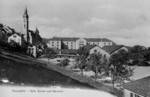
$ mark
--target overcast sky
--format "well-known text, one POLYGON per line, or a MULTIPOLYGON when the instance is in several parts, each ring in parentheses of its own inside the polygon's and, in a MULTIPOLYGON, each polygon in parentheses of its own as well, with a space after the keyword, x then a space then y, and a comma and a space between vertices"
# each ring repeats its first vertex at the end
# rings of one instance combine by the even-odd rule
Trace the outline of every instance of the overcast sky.
POLYGON ((30 24, 29 22, 30 29, 35 30, 36 25, 37 26, 40 32, 41 37, 50 38, 54 36, 75 37, 94 37, 98 38, 105 37, 110 39, 119 44, 129 45, 130 46, 135 45, 139 45, 150 46, 150 0, 0 0, 0 22, 13 28, 17 31, 22 32, 23 24, 23 15, 25 8, 25 6, 27 6, 29 14, 29 18, 30 24))

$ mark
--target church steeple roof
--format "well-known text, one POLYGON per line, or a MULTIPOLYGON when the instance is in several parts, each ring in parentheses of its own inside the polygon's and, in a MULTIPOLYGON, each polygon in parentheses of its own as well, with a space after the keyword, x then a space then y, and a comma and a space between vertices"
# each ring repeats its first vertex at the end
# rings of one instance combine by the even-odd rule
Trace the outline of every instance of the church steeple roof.
POLYGON ((29 17, 28 14, 27 7, 25 7, 25 11, 23 17, 29 18, 27 17, 29 17))
POLYGON ((36 32, 35 30, 36 34, 39 34, 39 31, 36 26, 36 32))

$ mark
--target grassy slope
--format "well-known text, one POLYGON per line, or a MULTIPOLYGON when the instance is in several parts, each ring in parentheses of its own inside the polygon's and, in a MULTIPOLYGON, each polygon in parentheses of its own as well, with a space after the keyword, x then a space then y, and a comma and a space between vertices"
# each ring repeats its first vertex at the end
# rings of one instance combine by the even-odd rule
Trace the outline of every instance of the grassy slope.
POLYGON ((62 74, 49 69, 45 68, 44 67, 39 65, 37 66, 34 64, 30 64, 15 62, 16 61, 5 59, 7 58, 0 57, 0 77, 3 78, 8 78, 10 82, 14 82, 16 84, 20 84, 22 83, 28 85, 42 85, 46 86, 57 85, 65 87, 80 87, 80 86, 84 88, 92 88, 92 86, 87 85, 89 84, 79 82, 73 79, 63 75, 62 74))
POLYGON ((112 92, 112 88, 104 85, 100 83, 96 83, 92 80, 87 78, 84 78, 78 75, 73 73, 73 72, 66 70, 63 68, 56 66, 52 66, 52 64, 49 68, 45 68, 44 62, 39 62, 31 58, 26 57, 18 54, 13 54, 9 52, 10 53, 3 51, 0 54, 5 56, 1 56, 0 63, 4 63, 0 65, 1 70, 0 73, 0 77, 8 77, 9 80, 16 83, 34 84, 43 85, 55 85, 77 87, 81 87, 92 88, 93 86, 98 89, 101 90, 107 91, 115 94, 120 96, 117 97, 122 97, 119 95, 121 95, 120 91, 115 90, 113 91, 112 92), (8 58, 12 60, 6 61, 8 58), (7 59, 2 59, 5 57, 7 59), (18 58, 18 56, 20 57, 22 58, 18 58), (64 76, 65 74, 65 77, 61 77, 64 76), (8 63, 7 65, 5 64, 8 63), (54 71, 56 72, 51 72, 54 71), (15 59, 15 63, 14 61, 15 59), (11 66, 10 64, 11 62, 11 66), (76 81, 77 80, 79 81, 76 81))

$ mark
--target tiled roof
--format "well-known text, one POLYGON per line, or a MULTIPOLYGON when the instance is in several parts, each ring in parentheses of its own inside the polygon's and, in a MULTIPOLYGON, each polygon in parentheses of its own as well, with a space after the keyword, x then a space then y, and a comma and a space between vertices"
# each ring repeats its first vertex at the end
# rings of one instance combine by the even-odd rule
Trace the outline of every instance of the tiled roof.
POLYGON ((146 97, 150 97, 150 76, 148 77, 146 77, 135 81, 129 82, 123 85, 125 89, 129 90, 133 92, 143 96, 146 97))
POLYGON ((102 39, 103 38, 83 38, 89 42, 100 42, 102 39))
POLYGON ((106 38, 83 38, 85 39, 89 42, 112 42, 112 41, 106 38))
POLYGON ((86 51, 88 51, 94 47, 98 45, 85 45, 84 47, 83 45, 83 49, 86 51))
POLYGON ((60 51, 61 53, 62 54, 72 54, 76 55, 78 51, 79 50, 71 49, 58 49, 54 51, 58 54, 60 51))
POLYGON ((43 42, 46 43, 50 40, 46 38, 42 38, 43 42))
POLYGON ((49 40, 55 40, 68 41, 75 41, 79 39, 80 38, 72 37, 74 38, 70 37, 54 37, 49 40))
MULTIPOLYGON (((75 41, 81 38, 73 37, 52 37, 54 38, 50 38, 49 40, 53 40, 60 41, 60 40, 65 41, 75 41)), ((112 41, 106 38, 83 38, 89 42, 101 42, 99 41, 106 42, 112 42, 112 41)))
POLYGON ((106 38, 102 38, 102 41, 105 42, 112 42, 112 41, 106 38))
POLYGON ((122 47, 124 46, 122 45, 113 45, 111 46, 106 46, 102 47, 102 49, 111 54, 116 51, 122 47))
POLYGON ((12 34, 11 35, 11 36, 15 34, 19 35, 17 36, 21 36, 21 34, 19 33, 14 33, 12 34))
POLYGON ((59 38, 51 38, 46 40, 50 41, 49 40, 57 41, 61 41, 61 39, 59 38))

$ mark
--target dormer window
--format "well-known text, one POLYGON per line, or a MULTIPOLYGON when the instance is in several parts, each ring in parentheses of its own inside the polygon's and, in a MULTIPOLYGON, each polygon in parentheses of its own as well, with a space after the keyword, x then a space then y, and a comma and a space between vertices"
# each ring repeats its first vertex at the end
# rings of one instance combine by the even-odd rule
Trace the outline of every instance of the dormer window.
POLYGON ((12 36, 15 38, 16 38, 16 35, 12 36))

